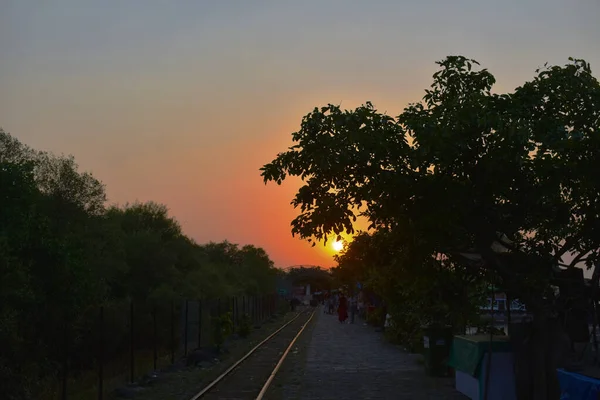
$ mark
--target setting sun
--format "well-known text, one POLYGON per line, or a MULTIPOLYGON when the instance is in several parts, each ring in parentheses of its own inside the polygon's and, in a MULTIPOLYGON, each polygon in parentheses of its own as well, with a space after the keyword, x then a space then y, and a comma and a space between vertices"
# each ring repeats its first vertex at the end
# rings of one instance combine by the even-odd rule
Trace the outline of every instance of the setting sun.
POLYGON ((344 247, 344 245, 342 241, 334 241, 332 244, 333 249, 337 252, 340 252, 344 247))

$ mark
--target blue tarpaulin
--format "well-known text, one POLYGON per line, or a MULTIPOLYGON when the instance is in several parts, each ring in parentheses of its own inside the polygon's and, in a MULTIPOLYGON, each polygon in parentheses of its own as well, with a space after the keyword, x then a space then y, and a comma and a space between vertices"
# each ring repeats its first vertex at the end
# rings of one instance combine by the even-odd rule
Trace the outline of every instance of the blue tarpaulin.
POLYGON ((600 393, 600 380, 575 373, 566 371, 562 369, 557 370, 561 393, 560 400, 598 400, 600 393))

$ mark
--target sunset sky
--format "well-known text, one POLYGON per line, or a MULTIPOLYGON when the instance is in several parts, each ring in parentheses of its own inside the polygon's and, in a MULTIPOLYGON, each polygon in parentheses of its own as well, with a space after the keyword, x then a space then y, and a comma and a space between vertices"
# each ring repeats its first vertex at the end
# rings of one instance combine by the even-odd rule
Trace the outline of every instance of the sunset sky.
POLYGON ((569 56, 587 59, 600 77, 600 0, 413 1, 359 0, 212 0, 0 0, 0 127, 34 148, 74 155, 82 169, 91 171, 106 184, 110 203, 154 200, 166 204, 188 235, 200 242, 226 240, 265 247, 278 267, 300 264, 333 265, 331 248, 315 247, 290 235, 290 222, 297 214, 290 204, 299 182, 264 186, 258 169, 291 144, 290 134, 298 128, 301 118, 315 106, 330 102, 350 109, 369 99, 381 110, 397 116, 408 102, 420 100, 435 71, 434 61, 454 53, 477 59, 499 79, 495 91, 509 91, 533 76, 534 70, 545 63, 565 63, 569 56))

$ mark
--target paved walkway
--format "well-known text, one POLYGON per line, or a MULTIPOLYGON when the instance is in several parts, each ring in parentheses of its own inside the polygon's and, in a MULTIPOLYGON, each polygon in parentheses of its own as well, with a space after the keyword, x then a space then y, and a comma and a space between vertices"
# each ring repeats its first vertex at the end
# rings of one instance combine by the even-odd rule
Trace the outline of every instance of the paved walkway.
POLYGON ((424 399, 467 399, 452 388, 453 380, 448 378, 430 378, 425 375, 424 366, 418 362, 420 355, 411 355, 385 341, 382 334, 375 332, 373 327, 364 325, 364 321, 357 318, 354 324, 340 324, 336 315, 324 314, 320 307, 317 312, 311 339, 307 341, 308 348, 301 388, 300 399, 424 399))

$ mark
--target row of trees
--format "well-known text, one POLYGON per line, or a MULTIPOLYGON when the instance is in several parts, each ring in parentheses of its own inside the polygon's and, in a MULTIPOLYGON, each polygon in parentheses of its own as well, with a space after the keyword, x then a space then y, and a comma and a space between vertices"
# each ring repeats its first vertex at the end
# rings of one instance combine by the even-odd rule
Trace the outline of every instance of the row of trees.
POLYGON ((430 313, 431 319, 454 311, 470 292, 491 281, 515 298, 519 298, 535 316, 531 342, 532 375, 527 398, 544 399, 559 398, 553 354, 553 293, 550 289, 554 272, 563 268, 592 267, 600 260, 600 175, 596 164, 600 149, 600 84, 585 61, 571 59, 566 66, 543 66, 532 79, 510 93, 500 94, 491 91, 496 78, 487 70, 479 68, 476 61, 453 55, 438 63, 440 67, 422 101, 410 104, 397 118, 379 113, 370 102, 351 111, 333 105, 317 108, 303 118, 300 130, 291 135, 295 144, 261 169, 264 180, 280 183, 288 176, 300 176, 304 182, 292 203, 302 211, 292 223, 292 233, 308 239, 326 240, 332 235, 354 232, 353 223, 359 215, 369 220, 373 236, 361 235, 340 259, 340 267, 360 274, 358 264, 376 266, 382 291, 392 305, 413 301, 446 309, 430 313), (572 255, 572 260, 565 263, 566 255, 572 255))
POLYGON ((241 247, 227 242, 200 245, 185 235, 176 220, 169 216, 165 206, 151 202, 107 207, 104 185, 90 174, 79 172, 74 159, 32 149, 0 129, 0 342, 3 350, 0 354, 0 386, 7 398, 27 398, 34 395, 41 377, 60 369, 64 325, 74 326, 93 309, 123 305, 126 310, 128 302, 145 303, 165 303, 183 298, 193 299, 273 293, 276 271, 265 250, 251 245, 241 247))
POLYGON ((398 341, 413 350, 419 349, 422 344, 422 327, 432 324, 452 325, 458 333, 464 333, 467 326, 476 326, 479 322, 479 306, 484 304, 488 289, 485 283, 485 275, 480 271, 472 270, 441 255, 423 258, 418 254, 411 253, 411 247, 405 242, 408 238, 400 238, 383 229, 372 233, 359 232, 340 255, 335 256, 338 266, 332 270, 334 276, 340 285, 352 288, 359 282, 366 288, 378 294, 387 304, 387 312, 392 316, 392 324, 387 332, 390 339, 398 341))

